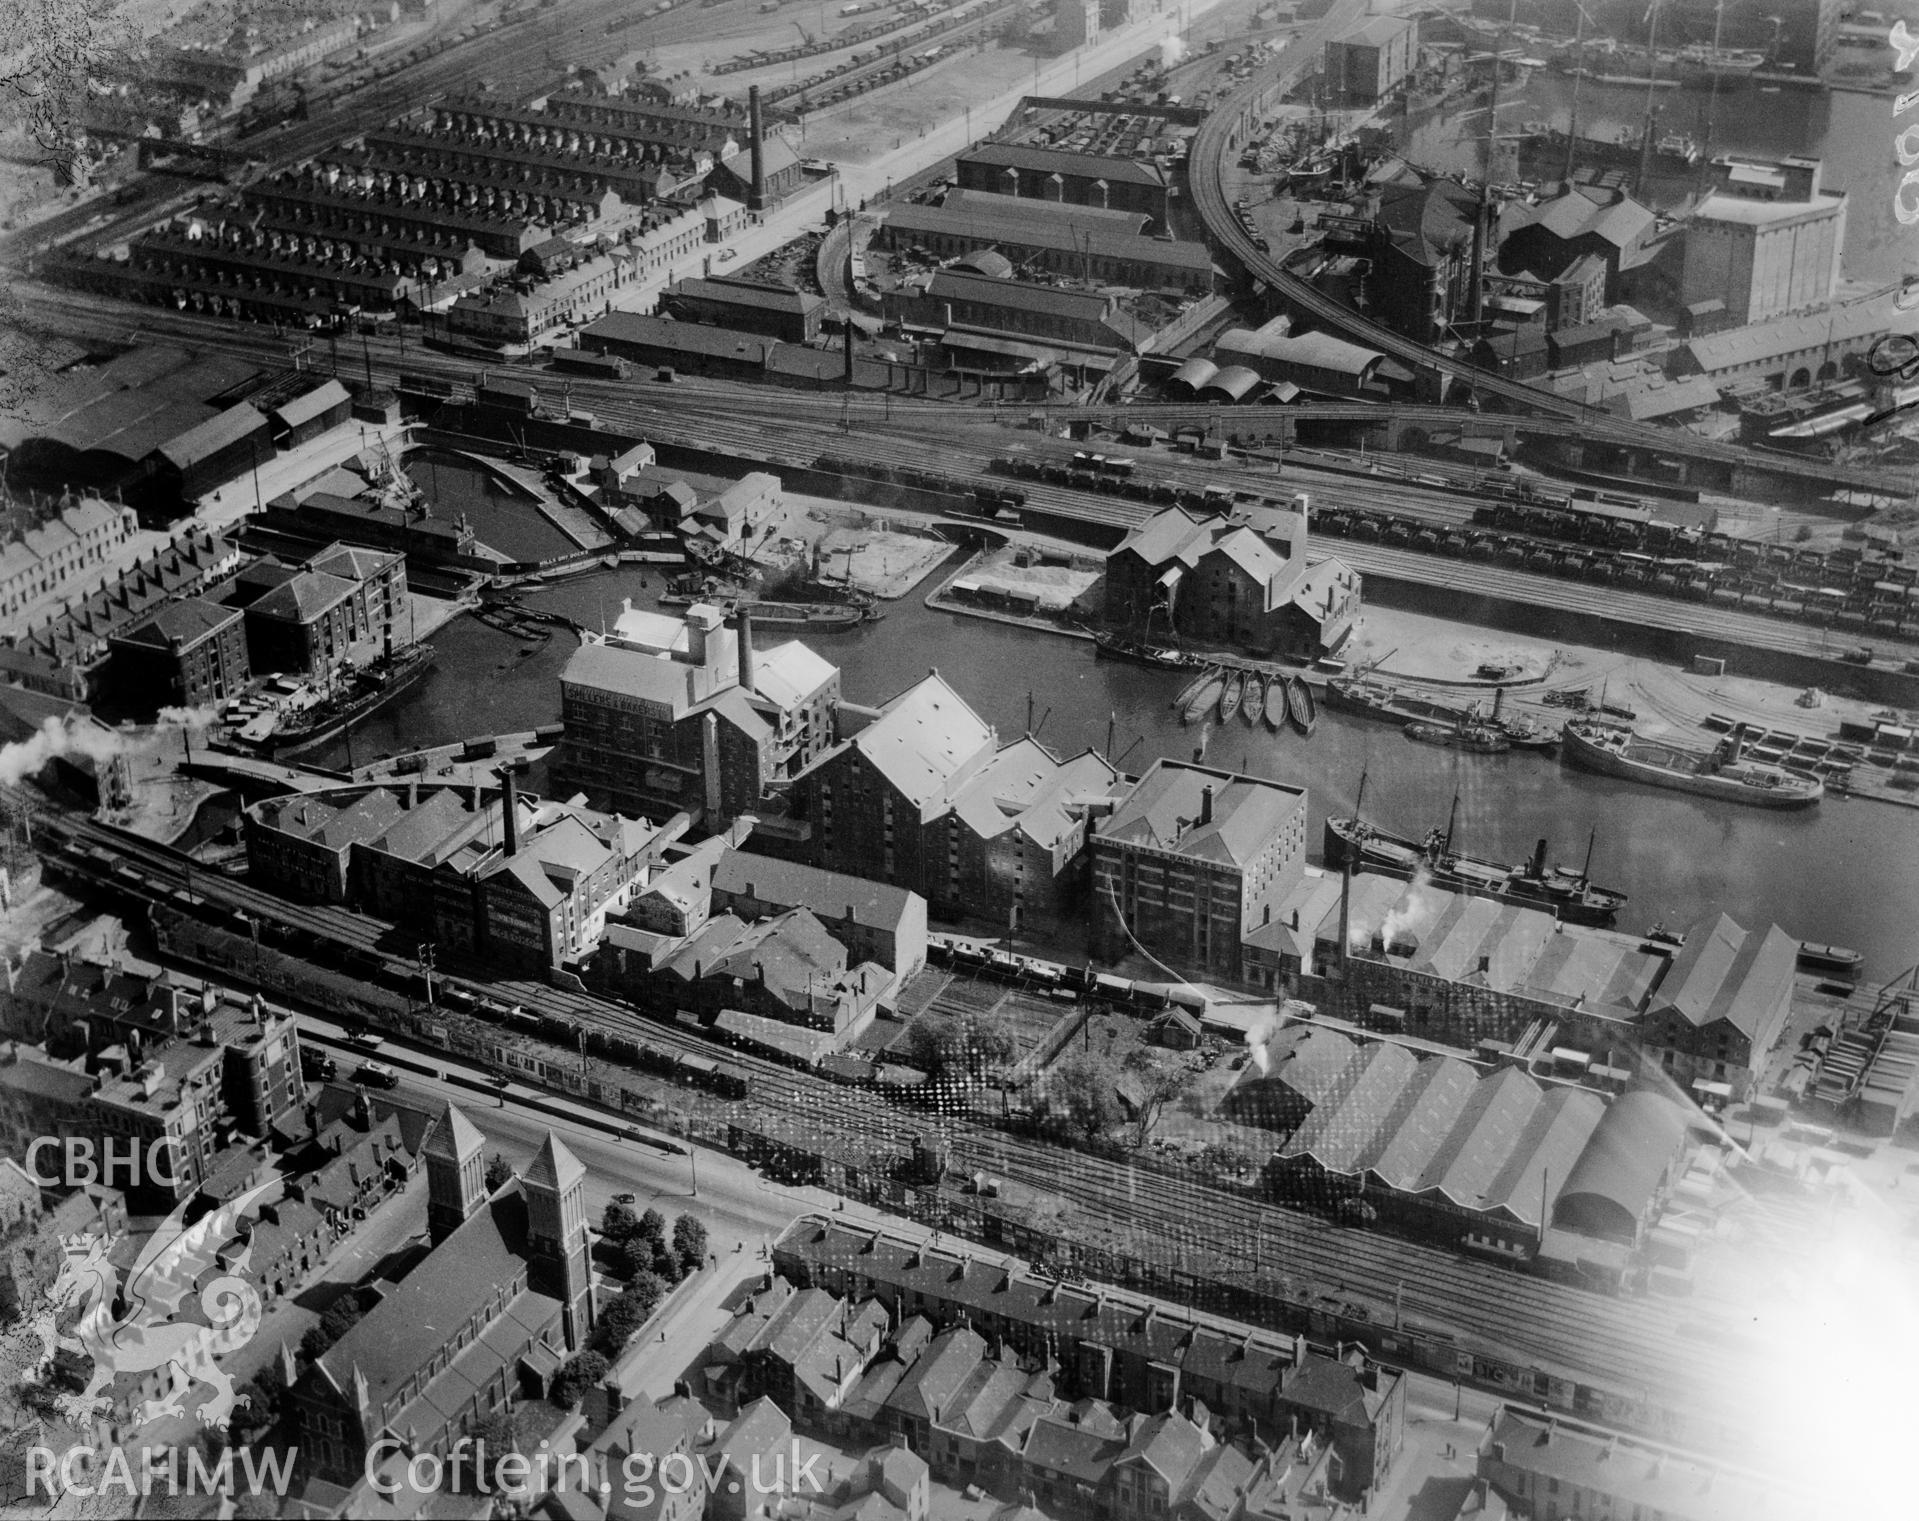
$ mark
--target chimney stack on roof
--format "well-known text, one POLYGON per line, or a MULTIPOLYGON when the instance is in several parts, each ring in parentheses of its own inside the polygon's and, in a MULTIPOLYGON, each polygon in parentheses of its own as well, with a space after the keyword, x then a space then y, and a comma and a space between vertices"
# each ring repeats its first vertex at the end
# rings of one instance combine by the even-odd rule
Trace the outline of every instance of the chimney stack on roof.
POLYGON ((503 784, 503 825, 506 856, 511 857, 517 854, 520 842, 517 815, 517 804, 518 800, 515 768, 510 765, 501 768, 500 774, 503 784))
POLYGON ((1202 787, 1201 810, 1196 827, 1205 827, 1213 823, 1214 809, 1214 787, 1210 782, 1202 787))

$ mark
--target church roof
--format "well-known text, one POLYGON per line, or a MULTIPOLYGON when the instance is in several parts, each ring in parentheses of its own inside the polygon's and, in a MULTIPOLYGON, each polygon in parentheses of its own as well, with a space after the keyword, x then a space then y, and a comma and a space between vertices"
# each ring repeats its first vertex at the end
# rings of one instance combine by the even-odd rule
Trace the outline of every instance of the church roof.
POLYGON ((485 1142, 483 1136, 457 1105, 449 1104, 440 1122, 435 1128, 425 1147, 425 1155, 455 1162, 463 1161, 484 1149, 485 1142))
POLYGON ((528 1184, 561 1192, 586 1176, 586 1169, 555 1133, 549 1130, 541 1147, 529 1167, 525 1177, 528 1184))

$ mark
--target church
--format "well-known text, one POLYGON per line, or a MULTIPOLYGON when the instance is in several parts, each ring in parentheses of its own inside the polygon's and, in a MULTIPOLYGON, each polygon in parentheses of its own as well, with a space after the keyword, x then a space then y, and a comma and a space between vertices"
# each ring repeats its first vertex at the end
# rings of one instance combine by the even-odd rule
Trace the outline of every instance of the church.
POLYGON ((551 1131, 525 1173, 490 1193, 485 1189, 485 1138, 458 1107, 450 1104, 424 1145, 431 1252, 307 1371, 292 1390, 301 1449, 311 1478, 351 1487, 364 1475, 367 1453, 384 1438, 399 1442, 407 1453, 431 1453, 445 1460, 458 1437, 516 1397, 542 1395, 565 1358, 587 1345, 594 1319, 586 1224, 585 1167, 551 1131))

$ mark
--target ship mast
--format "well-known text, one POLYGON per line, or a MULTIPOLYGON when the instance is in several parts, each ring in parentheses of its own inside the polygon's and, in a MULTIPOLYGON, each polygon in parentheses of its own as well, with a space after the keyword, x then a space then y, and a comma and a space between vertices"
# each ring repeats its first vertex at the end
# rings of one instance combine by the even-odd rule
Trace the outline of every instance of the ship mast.
POLYGON ((1367 782, 1367 769, 1363 766, 1353 814, 1355 823, 1359 822, 1362 816, 1364 794, 1367 782))
POLYGON ((1589 835, 1589 843, 1581 876, 1582 885, 1590 883, 1590 867, 1596 841, 1596 825, 1589 835))
POLYGON ((1446 852, 1449 856, 1454 853, 1454 838, 1459 800, 1459 794, 1456 789, 1453 795, 1446 835, 1446 852))
POLYGON ((1702 164, 1710 174, 1712 141, 1716 120, 1716 105, 1720 70, 1722 65, 1721 56, 1724 0, 1716 0, 1712 54, 1708 61, 1709 93, 1704 143, 1702 147, 1702 164))
POLYGON ((1583 57, 1583 26, 1586 16, 1584 6, 1575 0, 1576 26, 1574 45, 1574 81, 1567 137, 1566 165, 1564 179, 1570 185, 1574 179, 1578 120, 1579 95, 1585 71, 1583 57))
POLYGON ((1647 185, 1650 174, 1654 137, 1655 103, 1657 80, 1657 32, 1659 0, 1651 0, 1648 10, 1649 32, 1647 47, 1647 97, 1645 123, 1636 189, 1637 198, 1643 203, 1649 204, 1647 185))

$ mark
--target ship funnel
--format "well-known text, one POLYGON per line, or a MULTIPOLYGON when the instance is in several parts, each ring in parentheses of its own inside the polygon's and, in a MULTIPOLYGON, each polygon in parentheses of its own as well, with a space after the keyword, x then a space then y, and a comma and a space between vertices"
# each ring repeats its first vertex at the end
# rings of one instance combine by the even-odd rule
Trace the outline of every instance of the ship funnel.
POLYGON ((1547 839, 1542 837, 1537 841, 1531 866, 1531 876, 1543 879, 1546 871, 1548 844, 1547 839))
POLYGON ((1504 687, 1500 686, 1495 688, 1492 716, 1496 720, 1500 715, 1503 707, 1504 687))
POLYGON ((1745 722, 1739 722, 1734 727, 1728 740, 1729 762, 1737 763, 1742 757, 1747 728, 1745 722))

